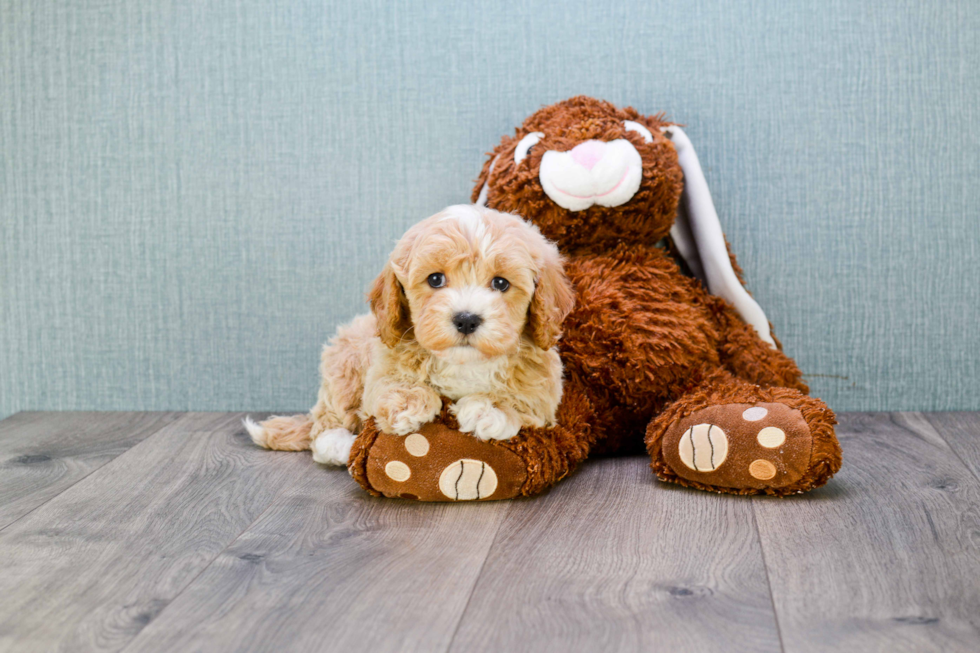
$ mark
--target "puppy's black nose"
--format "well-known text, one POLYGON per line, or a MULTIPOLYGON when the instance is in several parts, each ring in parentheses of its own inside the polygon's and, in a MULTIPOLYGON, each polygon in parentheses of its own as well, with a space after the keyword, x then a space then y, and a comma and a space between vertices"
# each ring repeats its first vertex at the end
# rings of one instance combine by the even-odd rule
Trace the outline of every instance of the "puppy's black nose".
POLYGON ((458 332, 467 335, 471 334, 482 324, 483 320, 480 316, 472 313, 462 312, 454 315, 452 321, 458 332))

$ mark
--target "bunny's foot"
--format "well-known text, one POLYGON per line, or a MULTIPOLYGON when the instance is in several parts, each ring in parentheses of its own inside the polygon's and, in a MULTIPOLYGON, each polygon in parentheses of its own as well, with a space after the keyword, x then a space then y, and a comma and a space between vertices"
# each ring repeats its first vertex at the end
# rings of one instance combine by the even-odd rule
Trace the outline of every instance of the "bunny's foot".
POLYGON ((381 431, 373 420, 368 420, 354 442, 347 465, 351 475, 366 491, 377 496, 434 502, 499 500, 540 493, 568 475, 590 452, 591 441, 585 417, 590 405, 583 395, 567 389, 558 414, 558 425, 546 428, 523 427, 513 438, 498 440, 480 440, 471 433, 462 432, 447 400, 440 415, 432 422, 424 425, 415 433, 404 436, 391 435, 381 431))
POLYGON ((841 462, 840 448, 833 431, 834 415, 821 401, 787 388, 763 388, 735 382, 728 388, 704 389, 681 398, 648 425, 646 440, 655 473, 661 480, 721 493, 786 495, 800 493, 824 484, 839 469, 841 462))
POLYGON ((349 468, 356 480, 371 493, 388 497, 425 501, 457 501, 506 499, 518 496, 527 476, 525 464, 521 457, 496 441, 483 441, 440 423, 434 422, 422 426, 418 432, 405 436, 396 436, 379 431, 371 424, 366 426, 352 452, 349 468))

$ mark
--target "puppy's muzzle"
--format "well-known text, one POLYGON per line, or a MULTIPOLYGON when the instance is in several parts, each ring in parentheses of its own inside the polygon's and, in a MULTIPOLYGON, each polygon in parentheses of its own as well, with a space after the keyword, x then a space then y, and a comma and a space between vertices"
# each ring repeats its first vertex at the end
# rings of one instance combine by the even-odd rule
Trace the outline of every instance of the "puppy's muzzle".
POLYGON ((471 335, 482 324, 483 320, 482 316, 467 312, 461 312, 455 314, 452 319, 453 324, 458 332, 464 335, 471 335))

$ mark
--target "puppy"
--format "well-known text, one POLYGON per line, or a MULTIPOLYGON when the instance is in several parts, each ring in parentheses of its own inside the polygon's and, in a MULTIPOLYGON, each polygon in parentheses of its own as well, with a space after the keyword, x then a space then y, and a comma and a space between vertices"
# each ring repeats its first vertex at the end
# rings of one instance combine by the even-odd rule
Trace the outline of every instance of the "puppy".
POLYGON ((440 414, 443 396, 454 402, 451 407, 462 430, 484 440, 504 440, 515 436, 522 426, 553 426, 562 391, 562 369, 556 346, 563 319, 573 309, 574 296, 557 249, 532 226, 516 216, 473 205, 452 206, 412 227, 400 240, 369 294, 370 312, 339 328, 337 334, 323 350, 321 364, 322 381, 317 402, 309 415, 272 418, 259 424, 246 419, 246 428, 257 445, 276 450, 312 450, 316 462, 346 466, 353 442, 364 421, 372 416, 381 430, 398 436, 413 433, 440 414))

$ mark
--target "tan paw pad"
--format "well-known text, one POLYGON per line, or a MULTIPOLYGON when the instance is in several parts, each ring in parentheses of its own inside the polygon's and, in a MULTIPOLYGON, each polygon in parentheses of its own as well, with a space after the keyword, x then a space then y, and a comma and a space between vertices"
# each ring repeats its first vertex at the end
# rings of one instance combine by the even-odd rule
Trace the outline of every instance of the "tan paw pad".
POLYGON ((496 490, 498 482, 496 474, 491 466, 483 461, 471 459, 462 459, 451 464, 444 469, 439 480, 439 487, 442 493, 448 498, 455 501, 468 500, 477 500, 488 497, 496 490))
POLYGON ((385 472, 388 477, 397 482, 406 482, 411 476, 411 470, 404 462, 398 461, 389 461, 385 467, 385 472))
POLYGON ((789 485, 799 480, 809 467, 812 445, 810 430, 801 412, 786 405, 773 402, 712 405, 696 410, 669 427, 663 437, 661 447, 664 462, 671 472, 678 477, 709 486, 729 488, 777 488, 789 485))
POLYGON ((726 460, 728 449, 728 442, 725 432, 715 425, 702 423, 689 428, 681 438, 679 445, 679 453, 681 461, 689 468, 698 471, 707 472, 716 470, 726 460))
POLYGON ((749 464, 749 473, 755 478, 761 480, 769 480, 776 476, 776 468, 771 462, 762 459, 758 459, 749 464))
POLYGON ((430 446, 428 441, 424 436, 419 433, 414 433, 409 435, 405 439, 405 448, 411 456, 422 457, 428 453, 430 446))
POLYGON ((785 442, 786 438, 785 432, 781 428, 769 426, 762 429, 757 436, 757 440, 761 446, 771 449, 779 447, 785 442))

